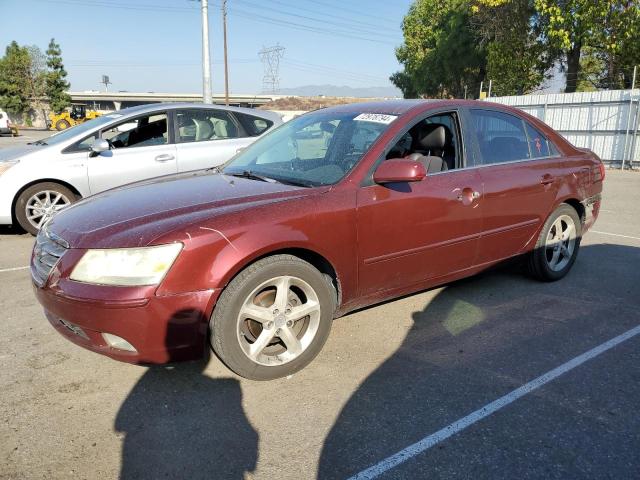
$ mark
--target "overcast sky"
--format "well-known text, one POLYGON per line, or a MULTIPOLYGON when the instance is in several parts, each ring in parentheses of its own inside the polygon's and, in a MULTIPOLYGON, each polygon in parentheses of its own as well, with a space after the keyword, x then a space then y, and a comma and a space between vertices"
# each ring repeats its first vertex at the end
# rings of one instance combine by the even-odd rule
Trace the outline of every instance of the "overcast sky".
MULTIPOLYGON (((100 80, 102 73, 110 76, 113 90, 169 92, 199 92, 201 88, 201 33, 200 2, 188 0, 0 0, 0 49, 14 39, 23 45, 36 44, 44 51, 51 36, 60 43, 72 90, 101 89, 100 80)), ((259 93, 262 89, 263 68, 257 53, 264 46, 279 44, 286 48, 280 71, 282 88, 312 84, 348 85, 353 87, 390 86, 389 75, 400 68, 393 52, 402 41, 401 22, 412 0, 228 0, 228 36, 230 67, 230 88, 233 93, 259 93)), ((221 0, 209 0, 214 92, 221 92, 223 85, 221 0)))

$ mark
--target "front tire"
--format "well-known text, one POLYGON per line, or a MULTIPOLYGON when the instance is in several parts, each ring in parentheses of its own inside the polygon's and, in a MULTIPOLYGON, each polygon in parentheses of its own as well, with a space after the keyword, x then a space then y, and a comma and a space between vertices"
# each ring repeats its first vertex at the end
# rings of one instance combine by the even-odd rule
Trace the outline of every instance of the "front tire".
POLYGON ((232 371, 243 377, 255 380, 269 380, 293 374, 308 365, 319 353, 328 337, 336 306, 336 294, 332 284, 324 275, 310 264, 293 255, 275 255, 255 262, 236 276, 225 289, 218 300, 210 321, 210 339, 213 350, 232 371))
POLYGON ((70 128, 71 125, 70 122, 64 119, 63 119, 56 121, 55 127, 57 131, 61 131, 70 128))
POLYGON ((14 212, 18 224, 25 230, 35 236, 39 229, 56 213, 60 210, 76 202, 78 197, 68 188, 56 183, 50 182, 43 182, 31 186, 23 191, 17 199, 14 212))
POLYGON ((548 282, 558 280, 564 277, 572 267, 579 250, 582 231, 582 224, 577 212, 573 207, 567 204, 562 204, 549 216, 540 233, 534 250, 530 255, 528 265, 530 273, 539 280, 548 282))

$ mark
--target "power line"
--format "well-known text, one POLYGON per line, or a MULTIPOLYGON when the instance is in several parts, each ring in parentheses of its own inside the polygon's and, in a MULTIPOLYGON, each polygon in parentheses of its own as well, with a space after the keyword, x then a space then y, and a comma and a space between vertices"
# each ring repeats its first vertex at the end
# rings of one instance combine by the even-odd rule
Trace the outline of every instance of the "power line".
MULTIPOLYGON (((336 20, 330 21, 323 19, 289 12, 268 6, 253 2, 249 0, 237 0, 237 2, 248 6, 252 8, 266 10, 271 13, 276 13, 291 17, 298 18, 326 25, 331 25, 340 28, 347 28, 359 34, 372 35, 379 37, 395 38, 395 36, 390 34, 380 32, 380 27, 375 27, 375 26, 368 28, 358 25, 352 22, 334 21, 336 20)), ((274 3, 273 1, 269 3, 274 3)))
MULTIPOLYGON (((270 3, 275 3, 283 6, 287 8, 292 8, 301 11, 323 16, 328 18, 335 19, 335 9, 331 9, 330 13, 322 12, 314 9, 310 9, 306 7, 302 7, 296 4, 292 4, 279 0, 270 0, 270 3)), ((377 23, 365 22, 351 18, 348 22, 358 24, 371 28, 379 32, 380 29, 386 28, 390 28, 391 24, 394 24, 397 29, 396 22, 382 18, 377 18, 377 23), (387 23, 387 25, 383 24, 387 23)))
MULTIPOLYGON (((287 27, 291 29, 335 36, 376 43, 391 45, 395 45, 397 43, 390 40, 386 41, 380 38, 378 34, 371 33, 375 38, 367 37, 365 33, 357 34, 353 34, 348 31, 337 29, 325 28, 318 26, 295 22, 264 15, 257 16, 254 12, 243 10, 235 7, 229 9, 230 15, 240 17, 255 22, 287 27)), ((193 12, 198 9, 187 7, 153 6, 146 4, 135 5, 112 2, 105 0, 94 1, 84 0, 57 0, 57 3, 79 6, 118 8, 125 10, 132 10, 156 12, 173 12, 188 11, 193 12)), ((211 4, 221 7, 219 2, 212 1, 211 4)), ((47 2, 47 0, 34 0, 41 2, 47 2)))

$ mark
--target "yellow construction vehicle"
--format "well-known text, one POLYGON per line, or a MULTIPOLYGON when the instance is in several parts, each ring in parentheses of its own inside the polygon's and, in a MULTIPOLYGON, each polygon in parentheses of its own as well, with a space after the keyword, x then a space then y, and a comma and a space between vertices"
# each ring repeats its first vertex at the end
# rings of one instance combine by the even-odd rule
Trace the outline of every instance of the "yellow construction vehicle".
POLYGON ((49 115, 49 129, 60 131, 84 122, 98 117, 101 115, 99 112, 92 110, 87 111, 85 104, 72 104, 70 110, 66 110, 58 114, 51 112, 49 115))

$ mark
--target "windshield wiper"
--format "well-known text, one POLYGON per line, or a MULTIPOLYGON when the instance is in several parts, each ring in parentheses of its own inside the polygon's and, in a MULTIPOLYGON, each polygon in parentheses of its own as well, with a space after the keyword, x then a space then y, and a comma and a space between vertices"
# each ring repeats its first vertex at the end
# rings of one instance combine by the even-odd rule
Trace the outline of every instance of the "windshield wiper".
POLYGON ((255 180, 272 183, 276 183, 276 180, 265 176, 259 175, 254 173, 249 170, 245 170, 241 172, 226 173, 226 175, 237 177, 245 178, 255 180))

